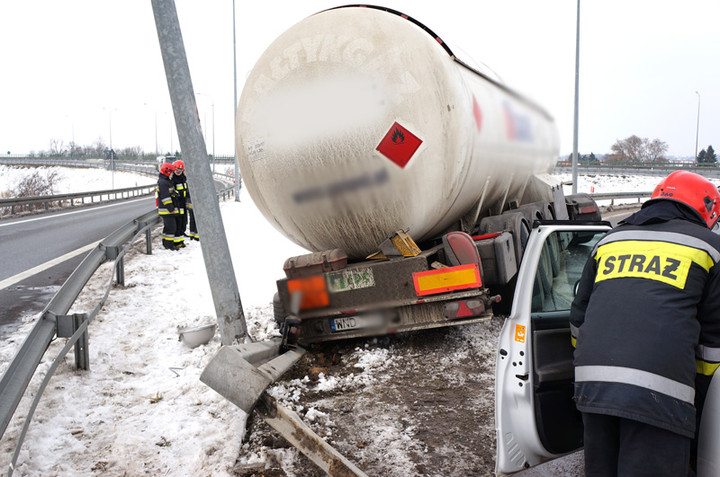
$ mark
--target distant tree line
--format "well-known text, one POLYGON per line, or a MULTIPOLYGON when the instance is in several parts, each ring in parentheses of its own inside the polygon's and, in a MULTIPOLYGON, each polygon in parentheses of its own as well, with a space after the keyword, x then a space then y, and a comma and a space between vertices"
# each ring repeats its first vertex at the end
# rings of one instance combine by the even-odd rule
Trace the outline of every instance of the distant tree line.
MULTIPOLYGON (((89 145, 80 145, 71 140, 68 144, 59 139, 51 139, 49 149, 38 151, 30 151, 29 157, 59 157, 82 158, 103 158, 107 156, 106 151, 111 150, 101 138, 89 145)), ((140 146, 133 146, 114 150, 117 157, 131 158, 135 159, 149 155, 154 157, 154 153, 145 153, 140 146)))
MULTIPOLYGON (((611 146, 611 153, 599 160, 592 152, 588 155, 578 154, 578 164, 583 165, 601 165, 599 164, 636 166, 643 165, 667 165, 671 162, 666 156, 668 145, 659 139, 642 138, 634 135, 627 138, 618 140, 611 146)), ((718 166, 718 159, 711 144, 705 149, 700 151, 695 161, 698 166, 718 166)), ((567 164, 572 164, 572 154, 567 157, 567 164)))

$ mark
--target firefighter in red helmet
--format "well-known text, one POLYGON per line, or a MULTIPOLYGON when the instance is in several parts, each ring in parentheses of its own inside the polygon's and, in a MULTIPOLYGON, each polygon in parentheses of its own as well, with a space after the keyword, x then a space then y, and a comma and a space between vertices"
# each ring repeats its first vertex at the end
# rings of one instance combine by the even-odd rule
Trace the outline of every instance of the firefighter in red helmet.
POLYGON ((571 310, 570 325, 575 351, 575 402, 584 419, 585 476, 628 475, 678 476, 688 475, 697 424, 710 380, 720 363, 720 238, 713 230, 720 212, 720 195, 717 188, 702 176, 686 171, 676 171, 660 182, 641 210, 627 218, 598 242, 585 266, 571 310))
POLYGON ((161 165, 156 188, 156 204, 158 212, 163 222, 162 239, 163 247, 170 250, 178 250, 176 243, 176 235, 177 225, 176 217, 178 214, 178 210, 176 206, 177 197, 177 193, 171 178, 176 168, 170 163, 165 163, 161 165))
POLYGON ((199 240, 194 214, 194 211, 190 196, 189 187, 187 182, 187 178, 184 172, 184 161, 178 160, 173 163, 175 169, 175 173, 173 177, 173 181, 178 194, 181 206, 180 216, 182 220, 176 233, 184 242, 184 236, 189 236, 191 240, 199 240), (189 220, 189 235, 184 234, 188 224, 189 220))

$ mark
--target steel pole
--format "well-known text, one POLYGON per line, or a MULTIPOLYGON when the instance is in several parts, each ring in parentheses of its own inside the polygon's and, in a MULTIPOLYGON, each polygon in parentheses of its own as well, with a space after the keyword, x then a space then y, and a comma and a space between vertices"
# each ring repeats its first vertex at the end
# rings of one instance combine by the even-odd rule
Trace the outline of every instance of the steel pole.
POLYGON ((573 145, 572 168, 572 193, 577 194, 578 166, 578 142, 579 92, 579 62, 580 30, 580 0, 577 0, 576 45, 575 72, 575 86, 574 109, 574 128, 573 145))
POLYGON ((190 73, 174 0, 152 0, 153 11, 181 149, 188 174, 188 180, 192 193, 198 227, 202 238, 201 247, 215 307, 222 344, 228 345, 247 336, 247 329, 238 289, 206 149, 200 126, 190 73))
MULTIPOLYGON (((236 122, 238 98, 237 97, 237 65, 236 42, 236 23, 235 4, 235 0, 233 0, 233 40, 234 86, 234 131, 237 131, 237 126, 236 122)), ((240 183, 239 168, 236 148, 234 143, 233 148, 234 152, 235 178, 235 201, 240 201, 240 183)))
POLYGON ((697 112, 696 131, 695 152, 695 161, 697 164, 698 156, 698 147, 699 127, 699 123, 700 101, 700 96, 699 92, 696 91, 697 97, 698 95, 697 112))

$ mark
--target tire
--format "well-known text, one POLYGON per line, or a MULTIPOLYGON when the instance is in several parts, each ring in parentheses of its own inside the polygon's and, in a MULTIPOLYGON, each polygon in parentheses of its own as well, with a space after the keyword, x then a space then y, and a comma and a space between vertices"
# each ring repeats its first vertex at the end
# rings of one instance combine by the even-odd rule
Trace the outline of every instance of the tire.
POLYGON ((274 319, 280 328, 285 321, 287 314, 281 301, 278 293, 276 292, 273 297, 273 307, 274 319))

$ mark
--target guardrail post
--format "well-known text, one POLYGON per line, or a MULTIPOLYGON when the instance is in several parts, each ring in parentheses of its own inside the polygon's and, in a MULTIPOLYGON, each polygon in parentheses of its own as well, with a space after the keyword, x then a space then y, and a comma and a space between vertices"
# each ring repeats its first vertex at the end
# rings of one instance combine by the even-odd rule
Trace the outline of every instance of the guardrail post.
POLYGON ((125 285, 124 278, 124 256, 123 256, 116 260, 116 279, 117 283, 123 286, 125 285))
MULTIPOLYGON (((75 344, 74 349, 76 369, 89 370, 89 342, 88 333, 86 329, 75 344)), ((76 330, 88 319, 87 314, 74 314, 73 317, 74 325, 76 330)))
MULTIPOLYGON (((59 338, 70 338, 88 318, 87 313, 81 313, 69 315, 55 315, 56 325, 56 333, 59 338)), ((76 369, 89 370, 89 344, 88 333, 86 329, 78 339, 75 344, 74 349, 76 369)))
POLYGON ((147 229, 145 232, 146 238, 146 254, 151 255, 152 253, 152 233, 151 229, 147 229))

